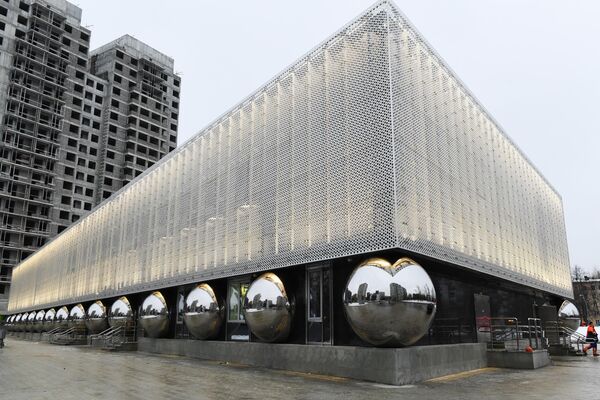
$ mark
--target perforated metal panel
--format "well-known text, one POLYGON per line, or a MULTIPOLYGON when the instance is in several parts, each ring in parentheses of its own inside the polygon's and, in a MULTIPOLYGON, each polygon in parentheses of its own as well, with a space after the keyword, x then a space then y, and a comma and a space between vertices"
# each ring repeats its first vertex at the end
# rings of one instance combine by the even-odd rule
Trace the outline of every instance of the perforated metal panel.
POLYGON ((567 250, 560 198, 393 6, 385 1, 378 3, 215 122, 15 269, 9 307, 12 312, 92 299, 175 284, 270 269, 398 247, 441 259, 563 295, 571 295, 567 250))
POLYGON ((398 11, 389 7, 389 45, 396 174, 396 210, 399 247, 508 279, 564 296, 572 297, 568 252, 561 198, 497 124, 435 52, 398 11))

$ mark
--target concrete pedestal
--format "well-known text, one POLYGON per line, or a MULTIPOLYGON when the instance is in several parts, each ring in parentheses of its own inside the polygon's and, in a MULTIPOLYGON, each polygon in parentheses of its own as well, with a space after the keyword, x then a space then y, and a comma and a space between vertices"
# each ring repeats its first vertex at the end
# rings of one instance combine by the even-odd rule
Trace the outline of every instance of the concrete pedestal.
POLYGON ((487 356, 488 360, 488 366, 493 367, 521 369, 535 369, 544 367, 550 364, 550 358, 547 350, 536 350, 531 353, 523 352, 489 351, 487 356))
POLYGON ((26 332, 20 331, 22 332, 9 332, 8 335, 10 337, 26 340, 31 341, 41 341, 42 339, 42 333, 38 332, 26 332))
POLYGON ((454 373, 487 367, 486 345, 476 343, 384 349, 364 347, 253 343, 243 342, 204 341, 196 340, 138 338, 138 351, 152 353, 178 355, 208 360, 215 360, 276 369, 337 376, 396 385, 404 385, 454 373))

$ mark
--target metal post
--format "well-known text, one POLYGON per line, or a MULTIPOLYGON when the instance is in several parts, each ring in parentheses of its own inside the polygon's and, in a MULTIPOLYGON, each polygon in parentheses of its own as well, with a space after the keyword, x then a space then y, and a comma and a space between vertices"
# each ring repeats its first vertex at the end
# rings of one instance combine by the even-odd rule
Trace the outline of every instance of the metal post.
POLYGON ((519 330, 518 319, 515 318, 516 331, 517 335, 516 333, 517 350, 521 349, 520 348, 519 341, 519 330))

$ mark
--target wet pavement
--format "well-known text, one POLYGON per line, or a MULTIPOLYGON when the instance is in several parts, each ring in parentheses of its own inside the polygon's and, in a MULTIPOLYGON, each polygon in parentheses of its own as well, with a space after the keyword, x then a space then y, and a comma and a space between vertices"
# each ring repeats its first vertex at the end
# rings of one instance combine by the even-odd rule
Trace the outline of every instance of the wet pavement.
POLYGON ((5 348, 0 350, 0 400, 73 399, 257 399, 414 399, 425 400, 458 399, 470 400, 511 399, 600 399, 600 360, 592 357, 568 357, 554 358, 552 366, 536 370, 514 370, 487 368, 438 378, 418 384, 399 387, 325 376, 273 370, 176 357, 151 355, 132 352, 113 353, 84 347, 61 346, 7 339, 5 348))

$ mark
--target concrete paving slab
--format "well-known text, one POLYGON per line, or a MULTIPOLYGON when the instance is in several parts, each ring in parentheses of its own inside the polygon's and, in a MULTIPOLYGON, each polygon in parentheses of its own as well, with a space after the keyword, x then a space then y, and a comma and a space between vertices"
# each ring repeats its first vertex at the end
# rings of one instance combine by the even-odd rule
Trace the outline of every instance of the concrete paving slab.
POLYGON ((55 346, 44 343, 7 339, 5 348, 0 350, 0 400, 73 399, 146 399, 323 399, 346 400, 370 398, 436 400, 444 399, 491 400, 530 399, 534 400, 597 399, 600 388, 597 377, 600 371, 600 360, 589 357, 570 357, 554 358, 552 366, 536 370, 516 370, 485 368, 442 377, 414 385, 394 386, 312 374, 281 371, 172 356, 160 356, 136 353, 112 353, 86 347, 55 346))

